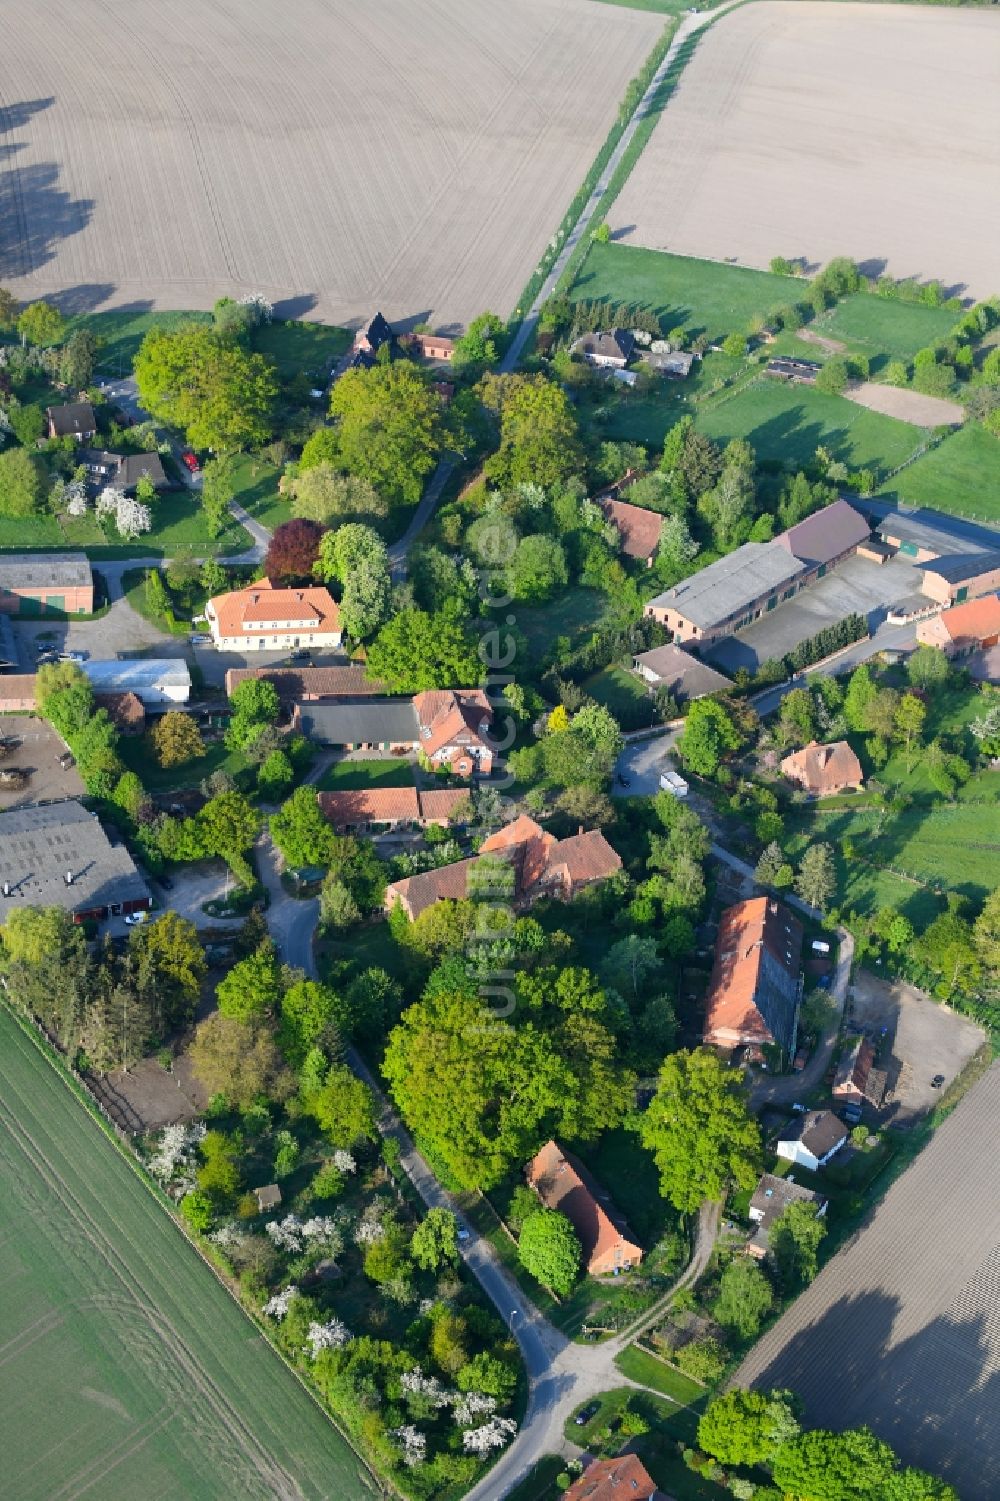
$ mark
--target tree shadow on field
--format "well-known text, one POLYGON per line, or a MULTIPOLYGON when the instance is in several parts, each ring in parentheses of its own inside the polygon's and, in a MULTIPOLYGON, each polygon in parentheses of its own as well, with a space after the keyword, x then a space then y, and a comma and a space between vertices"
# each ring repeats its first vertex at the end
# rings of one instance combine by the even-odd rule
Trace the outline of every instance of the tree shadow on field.
MULTIPOLYGON (((116 289, 113 283, 89 283, 67 288, 46 298, 67 317, 74 317, 92 313, 110 300, 116 289)), ((128 311, 148 311, 151 305, 148 301, 129 308, 128 311)), ((115 311, 123 311, 117 307, 115 311)))
POLYGON ((1000 1473, 1000 1375, 996 1367, 995 1337, 981 1309, 997 1257, 996 1251, 957 1292, 950 1307, 889 1349, 893 1328, 903 1308, 901 1300, 884 1288, 837 1299, 796 1335, 762 1369, 755 1361, 753 1385, 760 1388, 791 1388, 802 1399, 805 1424, 841 1430, 866 1425, 894 1448, 904 1463, 929 1470, 954 1484, 965 1501, 988 1501, 996 1493, 988 1476, 1000 1473))
MULTIPOLYGON (((27 276, 53 259, 59 242, 84 229, 90 220, 94 205, 92 200, 76 199, 57 185, 61 166, 47 161, 19 167, 13 159, 24 149, 24 143, 2 139, 0 158, 8 162, 0 173, 0 280, 27 276)), ((15 131, 23 129, 36 113, 51 106, 55 101, 50 97, 19 103, 0 109, 0 138, 7 138, 15 131)))
POLYGON ((279 320, 295 320, 304 319, 315 308, 318 299, 316 293, 306 293, 283 299, 274 304, 274 317, 279 320))
MULTIPOLYGON (((426 309, 404 317, 394 320, 392 326, 396 333, 409 333, 414 329, 431 321, 432 310, 426 309)), ((463 331, 462 325, 449 325, 447 329, 441 331, 450 336, 456 336, 463 331)))

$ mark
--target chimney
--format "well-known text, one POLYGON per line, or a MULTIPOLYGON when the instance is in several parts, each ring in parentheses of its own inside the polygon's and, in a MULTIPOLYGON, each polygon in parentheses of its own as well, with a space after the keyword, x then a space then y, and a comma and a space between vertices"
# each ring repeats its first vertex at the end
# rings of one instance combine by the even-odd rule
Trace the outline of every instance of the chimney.
POLYGON ((67 870, 65 874, 65 882, 67 886, 72 886, 74 878, 72 870, 67 870))

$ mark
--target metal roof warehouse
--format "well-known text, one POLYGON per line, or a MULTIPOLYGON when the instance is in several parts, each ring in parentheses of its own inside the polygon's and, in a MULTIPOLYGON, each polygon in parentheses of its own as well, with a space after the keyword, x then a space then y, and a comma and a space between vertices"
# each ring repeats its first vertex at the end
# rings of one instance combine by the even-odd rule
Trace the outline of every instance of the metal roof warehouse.
POLYGON ((101 920, 108 916, 148 909, 152 903, 149 892, 125 845, 111 845, 97 817, 73 799, 62 802, 10 810, 0 816, 0 922, 12 906, 61 907, 73 913, 77 920, 89 917, 101 920))

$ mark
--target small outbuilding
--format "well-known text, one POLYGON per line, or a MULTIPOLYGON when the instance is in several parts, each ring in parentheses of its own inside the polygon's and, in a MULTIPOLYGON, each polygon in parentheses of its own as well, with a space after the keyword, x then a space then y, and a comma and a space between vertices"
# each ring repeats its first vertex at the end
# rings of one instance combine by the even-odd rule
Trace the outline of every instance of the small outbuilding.
POLYGON ((280 1206, 282 1202, 282 1196, 280 1188, 277 1184, 270 1184, 253 1190, 258 1206, 258 1212, 263 1214, 280 1206))
POLYGON ((804 1112, 785 1127, 776 1144, 776 1155, 814 1172, 825 1166, 845 1144, 848 1138, 847 1127, 830 1109, 804 1112))
POLYGON ((748 1214, 754 1229, 744 1249, 746 1254, 757 1259, 764 1259, 769 1249, 770 1231, 791 1203, 796 1201, 816 1204, 818 1215, 824 1215, 828 1202, 814 1191, 796 1183, 791 1178, 765 1172, 759 1181, 750 1202, 748 1214))
POLYGON ((687 651, 671 642, 633 657, 633 668, 653 689, 666 689, 680 703, 716 693, 727 691, 732 685, 725 676, 687 651))

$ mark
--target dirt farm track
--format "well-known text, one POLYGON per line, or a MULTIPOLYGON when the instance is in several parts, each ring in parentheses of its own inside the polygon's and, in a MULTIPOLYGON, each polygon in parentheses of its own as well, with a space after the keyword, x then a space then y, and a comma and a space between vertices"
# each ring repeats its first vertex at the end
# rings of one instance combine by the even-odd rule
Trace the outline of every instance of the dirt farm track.
POLYGON ((283 312, 351 324, 380 306, 391 319, 463 324, 485 308, 509 314, 608 131, 626 87, 662 30, 663 16, 581 0, 217 0, 0 0, 0 281, 23 299, 59 293, 69 312, 119 306, 209 307, 217 296, 261 289, 283 312))
POLYGON ((965 9, 760 0, 721 18, 703 36, 647 147, 609 217, 624 242, 761 268, 776 254, 820 264, 841 253, 894 275, 937 278, 976 297, 1000 292, 1000 11, 965 9))

